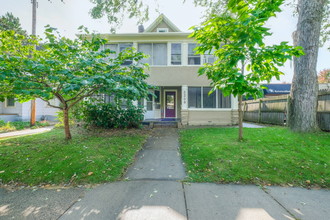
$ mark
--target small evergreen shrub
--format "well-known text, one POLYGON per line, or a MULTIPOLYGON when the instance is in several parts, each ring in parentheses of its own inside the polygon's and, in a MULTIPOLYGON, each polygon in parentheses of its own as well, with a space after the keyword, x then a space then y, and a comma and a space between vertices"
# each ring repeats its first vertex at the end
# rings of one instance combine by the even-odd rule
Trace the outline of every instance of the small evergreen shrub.
POLYGON ((88 104, 84 106, 83 115, 82 119, 87 126, 93 126, 105 128, 139 128, 144 117, 143 115, 144 111, 143 109, 130 104, 127 105, 126 108, 122 108, 119 106, 112 103, 98 103, 96 104, 88 104))

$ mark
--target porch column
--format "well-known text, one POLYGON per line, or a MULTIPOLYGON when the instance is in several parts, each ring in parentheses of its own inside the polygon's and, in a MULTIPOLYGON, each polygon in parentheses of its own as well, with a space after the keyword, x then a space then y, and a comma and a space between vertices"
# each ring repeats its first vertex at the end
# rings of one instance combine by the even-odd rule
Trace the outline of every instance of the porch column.
POLYGON ((182 103, 181 101, 182 105, 182 110, 187 110, 188 108, 188 86, 186 85, 182 85, 182 103))
POLYGON ((182 90, 181 112, 181 122, 183 126, 188 125, 188 118, 189 114, 188 109, 188 86, 186 85, 182 85, 181 92, 182 90))

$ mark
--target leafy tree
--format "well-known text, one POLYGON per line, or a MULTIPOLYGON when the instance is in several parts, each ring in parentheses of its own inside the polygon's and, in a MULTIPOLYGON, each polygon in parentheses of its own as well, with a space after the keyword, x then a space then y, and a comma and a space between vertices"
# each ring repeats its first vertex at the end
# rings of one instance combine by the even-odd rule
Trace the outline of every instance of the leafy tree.
POLYGON ((106 15, 108 21, 112 26, 111 31, 114 32, 115 28, 122 24, 122 19, 123 21, 124 16, 131 18, 135 17, 139 19, 138 22, 140 24, 147 20, 148 20, 149 10, 148 5, 143 3, 143 0, 128 0, 124 1, 114 0, 104 0, 102 1, 98 0, 90 0, 94 5, 90 12, 92 18, 97 19, 101 18, 106 15))
POLYGON ((0 87, 9 85, 10 90, 4 94, 0 93, 2 96, 10 93, 16 97, 20 101, 27 101, 35 98, 39 98, 47 102, 51 106, 59 109, 63 111, 64 118, 65 134, 66 139, 71 139, 71 135, 69 127, 69 113, 70 109, 85 98, 90 97, 97 93, 102 93, 115 94, 119 97, 124 97, 132 100, 147 96, 149 85, 144 81, 148 75, 144 73, 144 66, 137 62, 144 57, 142 53, 136 53, 132 48, 119 53, 117 57, 113 59, 109 58, 113 52, 108 49, 101 50, 102 45, 106 43, 106 40, 100 38, 96 35, 83 35, 78 39, 72 40, 56 35, 53 28, 48 27, 45 32, 46 36, 46 42, 41 44, 39 39, 35 37, 26 38, 11 31, 0 32, 0 87), (56 97, 60 102, 59 106, 53 105, 48 101, 56 97), (134 61, 131 65, 122 65, 128 60, 134 61), (22 45, 22 40, 28 42, 22 45), (86 36, 90 36, 89 40, 86 36))
POLYGON ((318 83, 330 83, 330 69, 325 69, 321 71, 320 71, 318 75, 318 83))
MULTIPOLYGON (((330 39, 330 0, 291 0, 287 2, 297 7, 298 19, 297 30, 294 35, 296 43, 295 44, 304 48, 305 54, 304 56, 294 59, 294 76, 291 91, 291 101, 289 105, 289 125, 292 131, 304 132, 315 131, 317 128, 316 116, 317 94, 317 80, 316 69, 318 46, 323 44, 330 39)), ((195 4, 208 7, 208 12, 223 11, 221 5, 223 6, 227 4, 229 0, 194 0, 195 4), (217 6, 217 10, 213 8, 217 6)), ((253 0, 245 0, 245 2, 250 2, 253 0)), ((260 0, 255 0, 252 2, 257 2, 260 0)), ((263 1, 266 2, 271 3, 271 1, 263 1)))
POLYGON ((283 73, 278 70, 277 66, 282 66, 289 59, 293 56, 299 56, 303 54, 301 48, 287 45, 286 41, 278 45, 266 46, 263 41, 265 36, 271 35, 268 28, 264 27, 265 22, 276 13, 280 11, 280 6, 284 0, 258 1, 229 0, 224 12, 220 15, 215 15, 200 26, 194 28, 194 32, 190 37, 195 37, 200 45, 197 50, 201 55, 214 50, 214 54, 217 59, 213 64, 207 64, 199 70, 199 74, 205 74, 212 81, 213 91, 218 88, 222 90, 225 95, 232 94, 239 97, 239 140, 243 139, 242 130, 242 95, 257 97, 262 96, 262 82, 266 81, 268 82, 274 77, 278 79, 283 73))
POLYGON ((7 12, 6 14, 0 17, 0 31, 12 30, 16 32, 18 34, 23 35, 27 35, 27 32, 24 30, 22 28, 18 17, 16 17, 11 13, 7 12))

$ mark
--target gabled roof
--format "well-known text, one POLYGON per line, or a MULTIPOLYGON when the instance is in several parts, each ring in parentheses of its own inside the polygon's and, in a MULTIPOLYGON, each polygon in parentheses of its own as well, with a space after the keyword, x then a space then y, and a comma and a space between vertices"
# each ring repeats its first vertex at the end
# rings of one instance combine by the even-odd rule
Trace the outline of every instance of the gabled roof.
POLYGON ((145 29, 145 32, 153 32, 157 26, 163 22, 167 25, 175 32, 181 32, 181 30, 175 25, 163 14, 161 14, 154 22, 145 29))

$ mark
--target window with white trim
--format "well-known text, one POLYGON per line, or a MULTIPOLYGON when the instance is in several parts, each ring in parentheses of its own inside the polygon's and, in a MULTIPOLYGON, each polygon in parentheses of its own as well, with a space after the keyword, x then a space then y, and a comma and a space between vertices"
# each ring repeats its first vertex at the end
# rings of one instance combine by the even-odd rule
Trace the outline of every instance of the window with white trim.
MULTIPOLYGON (((121 52, 128 48, 130 48, 134 45, 131 43, 122 43, 118 45, 119 47, 119 52, 121 52)), ((125 60, 123 63, 123 65, 130 65, 132 64, 132 60, 125 60)))
POLYGON ((155 90, 154 93, 154 95, 150 94, 148 95, 147 102, 147 111, 159 110, 160 108, 160 92, 159 90, 155 90))
POLYGON ((5 103, 5 107, 15 107, 15 102, 16 102, 15 98, 6 98, 5 103))
POLYGON ((216 92, 214 92, 210 93, 212 89, 211 87, 203 87, 202 91, 203 103, 202 101, 203 105, 202 104, 203 108, 214 108, 218 107, 216 105, 216 92))
POLYGON ((188 90, 188 108, 201 108, 201 87, 189 87, 188 90))
MULTIPOLYGON (((131 43, 121 43, 117 44, 106 44, 104 45, 104 49, 109 49, 115 52, 111 54, 110 57, 111 58, 113 59, 117 57, 117 54, 123 51, 128 48, 130 48, 134 45, 131 43)), ((123 64, 124 65, 128 65, 132 64, 132 60, 125 60, 123 64)))
POLYGON ((210 87, 188 87, 188 108, 231 108, 231 96, 224 96, 221 90, 217 90, 210 94, 208 93, 210 92, 212 88, 210 87))
POLYGON ((142 63, 147 63, 151 65, 161 66, 166 65, 167 65, 167 44, 165 43, 141 43, 143 44, 138 44, 138 51, 143 53, 150 56, 141 60, 142 63))
POLYGON ((168 32, 169 32, 169 29, 167 28, 157 28, 157 32, 161 33, 168 32))
POLYGON ((212 50, 207 53, 205 53, 203 57, 204 57, 203 62, 204 63, 212 64, 214 63, 216 59, 214 55, 212 54, 214 54, 214 50, 212 50))
POLYGON ((181 47, 182 49, 182 44, 180 43, 172 43, 171 46, 171 64, 174 65, 181 65, 182 63, 182 52, 181 47))
POLYGON ((116 58, 118 51, 118 44, 105 44, 104 47, 104 49, 109 49, 115 53, 112 53, 109 57, 112 59, 116 58))
POLYGON ((229 96, 224 96, 221 90, 216 91, 218 92, 218 102, 219 108, 231 108, 231 98, 230 94, 229 96))
POLYGON ((153 96, 150 94, 148 94, 147 103, 147 111, 153 111, 153 96))
POLYGON ((201 63, 201 56, 198 54, 196 54, 195 47, 196 49, 197 45, 196 43, 189 43, 188 46, 188 65, 200 65, 201 63))

